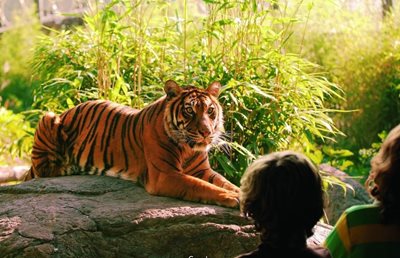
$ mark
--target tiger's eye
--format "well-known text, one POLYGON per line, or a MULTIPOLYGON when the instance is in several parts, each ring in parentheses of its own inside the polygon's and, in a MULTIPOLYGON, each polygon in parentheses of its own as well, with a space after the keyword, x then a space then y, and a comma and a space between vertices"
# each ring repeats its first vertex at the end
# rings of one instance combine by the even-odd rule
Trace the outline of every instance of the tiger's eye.
POLYGON ((207 111, 209 113, 207 114, 212 114, 214 112, 214 108, 213 107, 209 107, 207 111))
POLYGON ((189 114, 192 114, 193 113, 193 109, 191 107, 187 107, 186 109, 185 107, 185 111, 189 114))

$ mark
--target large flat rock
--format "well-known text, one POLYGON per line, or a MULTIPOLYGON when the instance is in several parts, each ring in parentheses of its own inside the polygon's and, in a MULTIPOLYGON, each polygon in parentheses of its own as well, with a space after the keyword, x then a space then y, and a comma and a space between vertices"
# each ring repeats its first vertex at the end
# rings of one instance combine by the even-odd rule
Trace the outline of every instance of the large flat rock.
POLYGON ((342 186, 333 184, 328 187, 327 193, 328 201, 325 209, 325 213, 327 217, 330 224, 334 225, 340 217, 343 212, 348 208, 355 205, 359 205, 371 203, 374 201, 369 195, 364 186, 359 183, 356 179, 349 176, 344 172, 339 170, 336 168, 326 164, 320 165, 320 169, 332 176, 335 177, 346 186, 342 186))
MULTIPOLYGON (((183 201, 165 197, 150 196, 144 189, 131 182, 108 177, 86 176, 71 176, 65 177, 36 179, 19 185, 0 187, 0 257, 158 257, 230 257, 254 249, 258 243, 258 237, 251 222, 240 215, 238 210, 183 201)), ((317 243, 323 240, 330 227, 319 226, 311 241, 317 243)))

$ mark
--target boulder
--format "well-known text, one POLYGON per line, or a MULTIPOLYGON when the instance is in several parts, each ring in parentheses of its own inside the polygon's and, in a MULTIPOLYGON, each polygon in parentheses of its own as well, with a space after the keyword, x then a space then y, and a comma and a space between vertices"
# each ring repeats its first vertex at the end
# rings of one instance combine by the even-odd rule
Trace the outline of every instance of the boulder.
POLYGON ((335 177, 338 181, 343 183, 343 185, 333 184, 329 185, 327 193, 328 197, 327 204, 325 208, 325 213, 329 222, 329 224, 334 225, 345 210, 350 207, 356 205, 371 203, 373 201, 362 184, 354 178, 350 177, 344 172, 327 164, 320 165, 320 169, 325 172, 329 175, 335 177))
POLYGON ((9 184, 10 182, 14 182, 16 183, 21 181, 24 180, 26 174, 30 167, 31 166, 22 165, 18 165, 20 166, 0 166, 0 186, 3 185, 9 184))
MULTIPOLYGON (((161 257, 231 257, 254 249, 258 244, 259 239, 250 220, 241 216, 238 210, 216 206, 190 202, 165 197, 151 196, 142 188, 131 182, 109 177, 85 176, 64 177, 35 179, 18 185, 0 187, 0 257, 161 257)), ((319 225, 309 242, 319 244, 330 230, 329 226, 319 225)))

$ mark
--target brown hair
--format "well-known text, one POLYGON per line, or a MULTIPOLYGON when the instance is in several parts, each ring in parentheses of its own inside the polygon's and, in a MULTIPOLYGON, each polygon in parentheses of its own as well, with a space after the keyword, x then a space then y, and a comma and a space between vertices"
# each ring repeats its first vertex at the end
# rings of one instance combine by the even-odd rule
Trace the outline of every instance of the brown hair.
POLYGON ((242 213, 254 219, 256 229, 260 231, 262 235, 266 235, 270 232, 304 232, 308 238, 313 234, 312 229, 323 214, 324 199, 321 180, 317 167, 304 155, 291 151, 276 152, 262 157, 252 163, 246 171, 241 180, 240 195, 242 213))
POLYGON ((366 183, 367 188, 370 194, 375 198, 380 201, 382 220, 383 223, 391 223, 400 224, 400 125, 399 125, 392 129, 383 143, 379 151, 371 161, 371 171, 366 183))

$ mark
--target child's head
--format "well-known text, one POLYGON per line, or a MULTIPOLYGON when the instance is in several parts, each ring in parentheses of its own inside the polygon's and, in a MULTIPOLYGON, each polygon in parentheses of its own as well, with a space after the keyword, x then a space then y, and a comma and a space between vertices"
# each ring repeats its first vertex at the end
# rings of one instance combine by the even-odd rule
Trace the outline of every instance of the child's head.
POLYGON ((386 222, 395 223, 400 224, 400 125, 399 125, 392 129, 383 143, 378 153, 371 161, 371 171, 366 183, 372 196, 381 202, 383 219, 386 222))
POLYGON ((321 179, 317 168, 308 158, 301 154, 290 151, 272 153, 262 157, 252 163, 242 177, 240 190, 241 210, 245 215, 254 219, 256 227, 263 235, 269 232, 305 232, 307 236, 311 236, 313 228, 323 214, 323 210, 324 200, 321 179))

